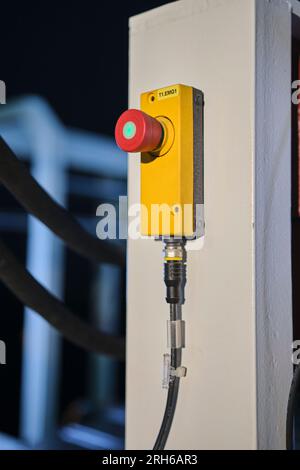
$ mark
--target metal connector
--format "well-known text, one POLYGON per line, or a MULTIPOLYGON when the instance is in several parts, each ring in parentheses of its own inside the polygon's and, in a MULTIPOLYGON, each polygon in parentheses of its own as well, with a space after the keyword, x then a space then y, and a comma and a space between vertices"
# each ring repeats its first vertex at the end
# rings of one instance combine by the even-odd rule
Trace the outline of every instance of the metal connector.
POLYGON ((165 242, 164 253, 164 257, 165 261, 175 260, 179 260, 185 262, 186 262, 186 252, 184 243, 181 241, 171 240, 169 240, 165 242))
POLYGON ((168 320, 167 323, 167 344, 168 348, 173 349, 177 349, 184 348, 185 346, 185 321, 181 320, 177 320, 173 321, 168 320))

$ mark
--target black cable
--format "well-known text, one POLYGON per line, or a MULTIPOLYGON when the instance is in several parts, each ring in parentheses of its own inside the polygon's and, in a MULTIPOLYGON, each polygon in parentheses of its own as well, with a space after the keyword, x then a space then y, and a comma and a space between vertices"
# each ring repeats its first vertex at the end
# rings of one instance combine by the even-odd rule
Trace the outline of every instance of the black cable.
POLYGON ((297 399, 297 395, 300 391, 300 363, 296 368, 290 390, 287 410, 286 433, 286 444, 287 450, 295 450, 295 419, 297 399))
POLYGON ((159 450, 164 450, 169 434, 172 425, 173 419, 175 412, 177 401, 178 396, 180 379, 176 377, 169 385, 166 407, 162 423, 157 439, 153 448, 154 451, 159 450))
POLYGON ((125 358, 125 343, 124 339, 106 334, 97 330, 81 320, 76 316, 61 302, 42 286, 18 261, 15 257, 0 239, 0 279, 15 296, 24 304, 39 314, 61 333, 70 341, 88 351, 92 351, 97 353, 111 355, 122 360, 125 358))
MULTIPOLYGON (((153 450, 164 450, 169 434, 172 424, 176 408, 178 395, 179 390, 180 378, 176 377, 171 377, 170 379, 166 406, 164 415, 160 430, 154 446, 153 450)), ((176 370, 181 364, 181 349, 171 349, 171 367, 176 370)), ((170 304, 170 321, 181 320, 182 317, 181 312, 181 304, 170 304)))
POLYGON ((124 250, 119 246, 108 241, 102 241, 90 235, 76 220, 69 212, 52 199, 49 195, 37 182, 31 175, 23 163, 19 161, 13 152, 0 135, 0 181, 24 208, 28 212, 40 220, 72 249, 80 255, 97 262, 106 262, 121 265, 125 265, 125 259, 124 250))

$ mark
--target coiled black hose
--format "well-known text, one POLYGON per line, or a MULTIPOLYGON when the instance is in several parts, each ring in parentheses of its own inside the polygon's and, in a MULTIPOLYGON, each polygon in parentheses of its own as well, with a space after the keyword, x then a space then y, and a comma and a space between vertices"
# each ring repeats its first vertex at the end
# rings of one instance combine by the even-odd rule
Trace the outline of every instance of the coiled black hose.
POLYGON ((103 333, 81 320, 75 315, 61 302, 40 284, 22 265, 0 239, 0 279, 13 294, 24 304, 38 313, 69 340, 78 346, 90 351, 103 354, 111 355, 122 360, 125 360, 125 339, 103 333))
MULTIPOLYGON (((96 262, 104 262, 116 264, 121 266, 125 264, 125 257, 122 248, 111 243, 101 241, 87 233, 73 217, 61 206, 54 201, 30 174, 25 166, 18 159, 0 135, 0 181, 24 208, 28 212, 40 220, 67 244, 71 248, 79 254, 96 262)), ((111 355, 122 360, 125 360, 125 343, 124 339, 101 332, 81 320, 75 315, 61 302, 42 286, 18 261, 0 239, 0 279, 21 302, 39 314, 73 343, 89 351, 111 355)))
POLYGON ((122 247, 109 241, 102 241, 90 235, 76 220, 71 214, 54 200, 50 196, 31 175, 24 164, 18 159, 0 135, 0 181, 22 206, 26 211, 34 216, 44 223, 48 228, 65 242, 69 247, 80 255, 89 259, 95 262, 106 262, 125 266, 125 254, 122 247))

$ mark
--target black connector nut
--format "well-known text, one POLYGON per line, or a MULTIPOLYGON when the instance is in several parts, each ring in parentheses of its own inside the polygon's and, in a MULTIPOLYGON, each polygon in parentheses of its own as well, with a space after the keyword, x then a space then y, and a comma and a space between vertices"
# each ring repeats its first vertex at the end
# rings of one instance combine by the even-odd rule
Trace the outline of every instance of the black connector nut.
POLYGON ((169 260, 164 263, 164 278, 165 284, 167 288, 167 294, 166 299, 167 303, 172 304, 178 304, 183 305, 185 301, 184 291, 186 283, 186 263, 182 261, 177 261, 169 260))

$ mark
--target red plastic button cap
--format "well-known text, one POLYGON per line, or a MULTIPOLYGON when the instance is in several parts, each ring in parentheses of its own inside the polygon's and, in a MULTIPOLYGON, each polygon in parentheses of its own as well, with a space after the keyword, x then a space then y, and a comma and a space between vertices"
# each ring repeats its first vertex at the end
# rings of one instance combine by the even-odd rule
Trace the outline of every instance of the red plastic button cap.
POLYGON ((163 134, 163 130, 161 125, 158 120, 139 110, 131 109, 124 112, 118 119, 115 129, 115 137, 117 145, 125 152, 149 152, 155 150, 159 145, 162 140, 163 134))

